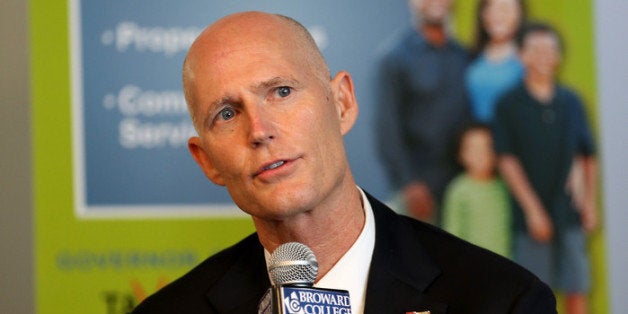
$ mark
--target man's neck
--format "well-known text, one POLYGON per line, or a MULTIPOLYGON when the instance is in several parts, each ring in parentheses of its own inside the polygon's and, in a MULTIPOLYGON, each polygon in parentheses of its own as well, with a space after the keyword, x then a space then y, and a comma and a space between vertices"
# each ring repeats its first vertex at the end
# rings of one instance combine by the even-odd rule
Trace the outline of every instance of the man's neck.
POLYGON ((525 84, 528 90, 533 97, 540 102, 544 104, 547 104, 551 102, 554 96, 554 81, 553 77, 528 75, 525 80, 525 84))
POLYGON ((445 28, 443 24, 430 24, 424 23, 419 26, 419 31, 425 38, 428 42, 437 47, 440 47, 446 44, 447 38, 447 34, 445 28))
POLYGON ((361 195, 354 183, 351 187, 345 187, 343 192, 337 194, 341 197, 333 199, 319 207, 292 217, 281 220, 265 220, 254 218, 254 222, 261 243, 267 251, 272 252, 280 245, 287 242, 300 242, 311 248, 317 258, 319 266, 317 280, 323 277, 349 249, 357 239, 364 225, 365 219, 361 195))

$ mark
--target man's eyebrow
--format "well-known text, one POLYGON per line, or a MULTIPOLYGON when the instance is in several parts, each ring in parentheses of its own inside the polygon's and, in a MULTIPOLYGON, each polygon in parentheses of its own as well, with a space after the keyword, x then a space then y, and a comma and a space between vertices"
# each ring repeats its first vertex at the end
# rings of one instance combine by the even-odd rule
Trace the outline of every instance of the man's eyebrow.
POLYGON ((301 85, 299 81, 293 78, 287 77, 280 77, 278 76, 252 85, 251 88, 254 90, 264 90, 273 87, 285 85, 293 86, 297 86, 301 85))
POLYGON ((234 98, 230 96, 225 96, 221 98, 214 101, 210 103, 209 110, 210 111, 214 110, 227 104, 230 104, 234 102, 234 98))

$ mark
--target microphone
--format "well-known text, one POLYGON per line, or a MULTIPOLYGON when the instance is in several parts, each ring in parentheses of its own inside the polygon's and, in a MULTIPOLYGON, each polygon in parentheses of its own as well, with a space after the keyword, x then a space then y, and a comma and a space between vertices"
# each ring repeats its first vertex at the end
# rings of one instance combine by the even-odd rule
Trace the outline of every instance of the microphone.
POLYGON ((269 261, 269 272, 274 284, 266 293, 258 307, 258 313, 271 314, 351 314, 351 308, 349 292, 345 290, 314 288, 313 284, 318 274, 318 263, 312 250, 304 244, 295 242, 281 244, 272 254, 269 261))
POLYGON ((288 285, 310 287, 313 285, 318 273, 318 263, 312 250, 304 244, 296 242, 289 242, 281 245, 272 253, 269 262, 269 273, 275 285, 288 285))

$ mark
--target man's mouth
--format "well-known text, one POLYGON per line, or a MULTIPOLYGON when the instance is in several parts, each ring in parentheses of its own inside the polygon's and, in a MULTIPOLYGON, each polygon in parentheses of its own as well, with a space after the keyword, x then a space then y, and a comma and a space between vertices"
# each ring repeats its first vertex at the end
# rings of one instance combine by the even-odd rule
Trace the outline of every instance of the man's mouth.
POLYGON ((289 161, 287 160, 279 160, 268 164, 260 168, 254 175, 254 177, 256 177, 266 171, 270 171, 278 168, 284 165, 289 161))
POLYGON ((263 170, 271 170, 276 168, 284 164, 287 161, 282 160, 273 163, 267 166, 263 167, 263 170))

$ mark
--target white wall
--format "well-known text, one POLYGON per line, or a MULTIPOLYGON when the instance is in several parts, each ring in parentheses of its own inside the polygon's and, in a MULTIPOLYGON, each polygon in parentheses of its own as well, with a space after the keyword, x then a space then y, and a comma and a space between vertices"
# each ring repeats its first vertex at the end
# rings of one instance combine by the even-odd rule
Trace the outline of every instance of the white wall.
POLYGON ((628 41, 625 36, 628 32, 628 1, 622 0, 604 0, 595 2, 597 63, 598 75, 599 114, 600 118, 602 170, 604 196, 605 224, 608 258, 608 269, 610 300, 612 313, 624 313, 628 307, 628 241, 628 41))

